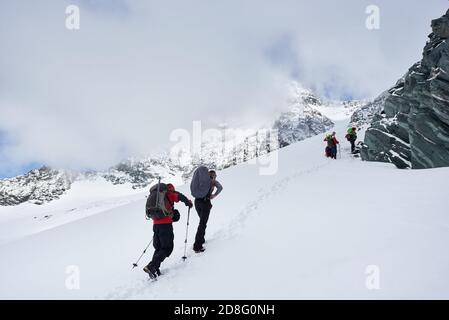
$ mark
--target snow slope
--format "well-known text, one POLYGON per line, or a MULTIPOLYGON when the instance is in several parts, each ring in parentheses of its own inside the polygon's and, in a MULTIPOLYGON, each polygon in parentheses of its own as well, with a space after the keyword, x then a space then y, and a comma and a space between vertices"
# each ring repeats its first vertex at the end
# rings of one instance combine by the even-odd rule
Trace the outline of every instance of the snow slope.
MULTIPOLYGON (((141 269, 150 260, 152 249, 146 254, 136 269, 130 268, 152 237, 152 226, 144 217, 145 194, 125 195, 121 198, 98 200, 95 214, 64 224, 57 224, 49 228, 28 227, 26 235, 12 234, 3 238, 0 247, 0 298, 121 299, 300 299, 304 298, 345 299, 449 298, 449 257, 446 253, 449 240, 449 219, 445 196, 449 187, 449 168, 425 170, 397 170, 390 164, 363 162, 349 156, 349 143, 343 139, 348 120, 338 121, 335 129, 342 144, 342 158, 337 160, 325 159, 323 136, 313 137, 279 150, 279 169, 275 175, 260 175, 258 165, 244 164, 219 172, 218 179, 224 186, 224 192, 215 200, 207 231, 206 253, 194 254, 191 249, 198 220, 196 213, 191 211, 187 261, 182 261, 187 214, 184 205, 178 205, 182 215, 181 221, 175 224, 175 248, 173 254, 162 265, 163 278, 151 283, 141 269), (368 290, 366 268, 373 265, 380 269, 380 290, 368 290), (79 267, 80 289, 70 290, 65 286, 71 275, 67 266, 79 267)), ((12 224, 7 218, 0 225, 2 232, 12 224)), ((62 213, 66 208, 62 199, 55 202, 62 213)), ((28 206, 17 206, 14 210, 29 210, 28 206)), ((178 189, 188 195, 188 185, 178 189)))
POLYGON ((132 189, 130 183, 121 185, 114 186, 103 178, 95 178, 97 179, 75 181, 72 186, 70 192, 62 195, 59 200, 47 203, 37 206, 32 203, 24 203, 18 206, 0 207, 0 244, 10 242, 16 239, 49 229, 90 216, 145 197, 142 191, 132 189))

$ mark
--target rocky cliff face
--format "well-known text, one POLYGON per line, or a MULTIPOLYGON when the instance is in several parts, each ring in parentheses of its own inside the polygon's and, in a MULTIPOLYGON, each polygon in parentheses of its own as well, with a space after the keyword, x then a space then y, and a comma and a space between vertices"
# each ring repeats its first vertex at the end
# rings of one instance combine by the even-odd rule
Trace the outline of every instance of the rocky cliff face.
POLYGON ((390 89, 384 103, 383 110, 375 115, 371 124, 366 133, 363 147, 361 151, 364 160, 394 163, 399 168, 411 168, 416 169, 449 166, 449 26, 449 11, 440 18, 432 21, 432 32, 427 43, 424 48, 422 60, 411 67, 404 77, 398 81, 394 87, 390 89))

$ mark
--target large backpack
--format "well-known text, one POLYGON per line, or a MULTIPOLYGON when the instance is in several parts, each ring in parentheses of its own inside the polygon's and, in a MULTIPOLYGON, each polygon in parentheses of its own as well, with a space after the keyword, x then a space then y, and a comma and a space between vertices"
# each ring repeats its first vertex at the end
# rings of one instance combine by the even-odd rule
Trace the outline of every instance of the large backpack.
POLYGON ((166 196, 167 190, 167 185, 163 183, 158 183, 150 188, 150 193, 147 199, 145 210, 147 219, 160 219, 168 216, 172 216, 172 211, 167 208, 167 200, 166 196))
POLYGON ((211 179, 209 175, 209 170, 208 168, 204 166, 200 166, 195 170, 190 186, 191 193, 194 198, 197 199, 205 198, 209 193, 211 188, 211 179))

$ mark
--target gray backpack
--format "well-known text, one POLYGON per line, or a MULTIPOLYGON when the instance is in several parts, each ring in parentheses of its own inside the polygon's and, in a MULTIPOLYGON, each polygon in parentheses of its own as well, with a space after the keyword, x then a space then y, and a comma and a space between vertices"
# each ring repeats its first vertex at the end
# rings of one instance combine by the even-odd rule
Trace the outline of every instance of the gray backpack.
POLYGON ((145 210, 147 219, 160 219, 168 216, 172 216, 173 213, 167 209, 167 200, 166 198, 167 188, 166 184, 162 183, 155 184, 157 185, 152 186, 150 190, 150 194, 147 199, 145 210))
POLYGON ((211 179, 209 175, 209 170, 208 168, 204 166, 199 166, 194 172, 192 180, 190 186, 191 193, 192 195, 195 199, 204 198, 209 194, 211 187, 211 179))

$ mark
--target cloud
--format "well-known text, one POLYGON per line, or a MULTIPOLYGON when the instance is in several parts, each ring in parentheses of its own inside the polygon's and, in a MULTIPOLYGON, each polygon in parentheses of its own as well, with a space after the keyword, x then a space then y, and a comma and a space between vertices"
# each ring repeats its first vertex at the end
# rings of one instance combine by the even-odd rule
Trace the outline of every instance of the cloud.
POLYGON ((370 31, 365 28, 365 8, 371 1, 349 0, 343 6, 331 1, 187 1, 85 1, 10 1, 0 3, 0 129, 13 138, 14 143, 2 147, 3 166, 20 167, 30 162, 46 163, 53 166, 73 168, 106 168, 127 156, 147 154, 169 143, 169 133, 176 128, 190 128, 193 120, 201 119, 210 125, 225 122, 240 126, 267 120, 283 107, 286 91, 285 84, 291 77, 332 98, 347 96, 362 97, 374 96, 391 86, 420 56, 429 30, 430 19, 438 17, 446 11, 446 0, 412 4, 408 1, 373 1, 381 8, 381 30, 370 31), (73 2, 81 8, 81 28, 78 32, 65 29, 65 7, 73 2))

